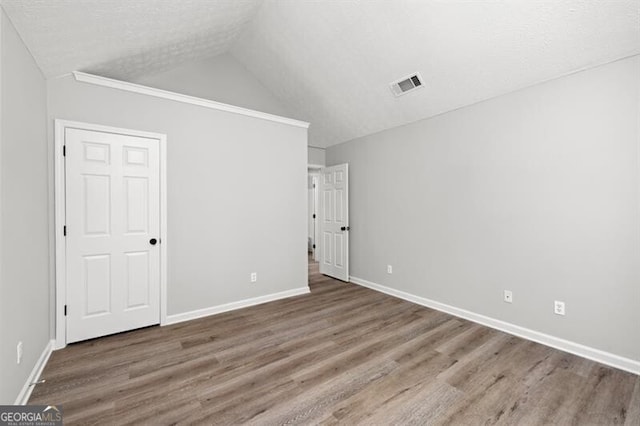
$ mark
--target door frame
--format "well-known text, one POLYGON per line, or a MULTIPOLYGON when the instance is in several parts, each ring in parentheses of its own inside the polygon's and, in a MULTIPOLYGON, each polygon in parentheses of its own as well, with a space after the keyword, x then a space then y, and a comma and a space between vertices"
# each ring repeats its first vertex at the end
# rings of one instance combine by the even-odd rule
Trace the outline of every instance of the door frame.
POLYGON ((64 230, 66 223, 66 199, 65 158, 63 152, 65 141, 65 129, 70 128, 139 137, 157 140, 159 144, 160 165, 160 246, 160 325, 165 325, 167 321, 167 187, 166 160, 166 135, 163 134, 67 120, 55 119, 54 140, 54 196, 55 250, 55 342, 54 349, 63 349, 66 345, 66 317, 64 313, 67 291, 66 272, 66 244, 64 230))
POLYGON ((320 172, 326 166, 315 164, 308 164, 307 169, 307 176, 312 178, 313 182, 316 186, 313 191, 314 195, 314 200, 313 200, 316 217, 314 227, 314 243, 315 247, 313 250, 313 258, 315 262, 319 262, 320 243, 319 238, 319 222, 320 224, 319 215, 319 205, 318 196, 319 192, 320 172))
POLYGON ((320 174, 318 173, 311 174, 314 187, 313 188, 313 195, 314 211, 316 216, 314 220, 314 240, 313 257, 315 262, 319 262, 320 243, 319 242, 319 213, 318 194, 319 188, 320 174))

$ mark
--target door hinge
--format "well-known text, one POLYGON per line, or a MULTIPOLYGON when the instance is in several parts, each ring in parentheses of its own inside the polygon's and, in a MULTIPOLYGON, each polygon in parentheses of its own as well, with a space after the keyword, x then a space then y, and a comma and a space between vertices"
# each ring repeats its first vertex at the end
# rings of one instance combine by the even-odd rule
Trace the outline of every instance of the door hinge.
POLYGON ((316 214, 313 214, 312 217, 314 220, 316 218, 316 214))
POLYGON ((64 305, 64 316, 67 316, 67 305, 64 305))
POLYGON ((64 226, 63 227, 63 236, 66 236, 67 234, 67 229, 66 225, 64 226))
POLYGON ((63 156, 67 157, 66 156, 66 145, 63 145, 63 156))
POLYGON ((316 247, 316 246, 314 243, 312 247, 313 247, 314 250, 316 247))

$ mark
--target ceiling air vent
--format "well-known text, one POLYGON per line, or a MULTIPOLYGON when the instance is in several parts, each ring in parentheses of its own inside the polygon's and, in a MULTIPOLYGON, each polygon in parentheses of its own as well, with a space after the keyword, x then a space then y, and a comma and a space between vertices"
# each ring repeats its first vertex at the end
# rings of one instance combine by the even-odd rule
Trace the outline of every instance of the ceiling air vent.
POLYGON ((391 83, 390 86, 391 90, 395 96, 400 96, 423 86, 422 79, 419 73, 413 74, 391 83))

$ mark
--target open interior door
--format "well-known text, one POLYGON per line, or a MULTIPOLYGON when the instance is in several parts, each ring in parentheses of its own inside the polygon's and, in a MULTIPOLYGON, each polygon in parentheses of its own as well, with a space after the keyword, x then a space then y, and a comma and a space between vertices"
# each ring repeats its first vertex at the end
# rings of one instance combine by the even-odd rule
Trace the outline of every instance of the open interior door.
POLYGON ((348 187, 348 163, 325 168, 321 170, 319 206, 320 218, 320 248, 321 252, 319 269, 321 273, 344 281, 349 281, 349 210, 348 187))

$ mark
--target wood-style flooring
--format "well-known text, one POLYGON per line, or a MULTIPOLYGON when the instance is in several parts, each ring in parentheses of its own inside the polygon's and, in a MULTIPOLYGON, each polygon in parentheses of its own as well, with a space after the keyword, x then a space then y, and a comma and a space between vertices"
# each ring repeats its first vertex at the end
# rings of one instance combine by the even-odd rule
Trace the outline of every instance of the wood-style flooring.
POLYGON ((42 375, 46 382, 35 387, 30 404, 63 404, 65 424, 239 424, 278 425, 282 424, 455 425, 506 424, 640 425, 640 377, 376 292, 321 276, 314 263, 310 264, 310 294, 165 327, 153 327, 71 345, 53 353, 42 375))

